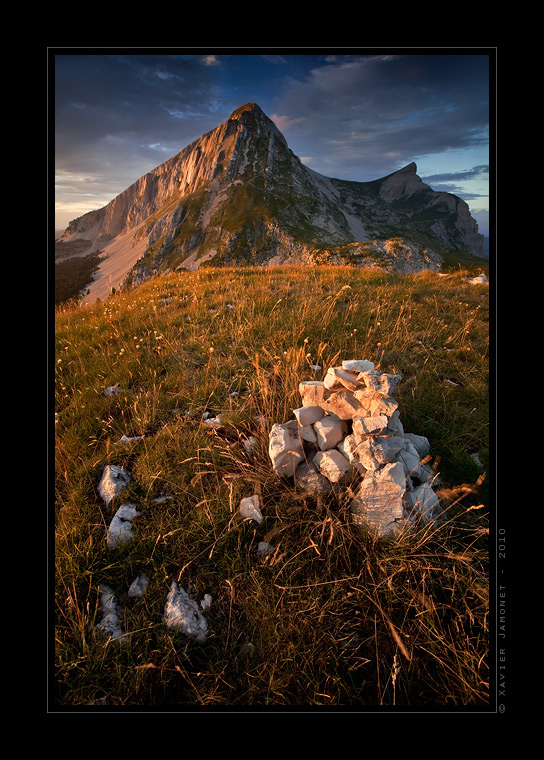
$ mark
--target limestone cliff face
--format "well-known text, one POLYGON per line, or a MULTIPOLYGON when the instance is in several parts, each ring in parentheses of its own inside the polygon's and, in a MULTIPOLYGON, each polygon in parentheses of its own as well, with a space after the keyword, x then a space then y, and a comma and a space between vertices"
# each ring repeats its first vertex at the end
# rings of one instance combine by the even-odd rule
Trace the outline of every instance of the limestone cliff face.
POLYGON ((436 252, 460 250, 483 256, 483 240, 465 202, 455 196, 436 192, 422 182, 413 163, 386 177, 373 182, 359 183, 327 178, 305 167, 288 147, 284 137, 256 104, 246 104, 232 113, 229 119, 132 184, 106 206, 72 221, 60 241, 88 240, 91 245, 89 251, 101 250, 106 254, 95 281, 107 279, 116 288, 136 264, 151 274, 182 267, 197 268, 199 263, 264 265, 286 261, 307 260, 313 250, 333 249, 355 242, 402 237, 415 244, 436 252))

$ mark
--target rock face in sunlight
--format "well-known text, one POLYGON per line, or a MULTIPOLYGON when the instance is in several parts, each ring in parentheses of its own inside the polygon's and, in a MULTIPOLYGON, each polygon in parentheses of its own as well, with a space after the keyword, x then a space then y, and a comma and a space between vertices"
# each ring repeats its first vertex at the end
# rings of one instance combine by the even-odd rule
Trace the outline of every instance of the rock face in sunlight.
POLYGON ((294 476, 294 483, 311 495, 349 494, 353 522, 387 539, 395 537, 402 528, 414 520, 435 521, 440 519, 440 504, 432 486, 435 476, 433 470, 424 462, 431 449, 427 437, 404 432, 397 404, 392 395, 401 379, 401 375, 379 372, 370 361, 346 360, 341 366, 329 368, 323 381, 305 381, 298 386, 303 406, 294 410, 295 419, 283 424, 274 424, 270 433, 270 456, 275 472, 285 479, 294 476), (277 466, 282 462, 289 462, 289 467, 277 466))
POLYGON ((109 296, 112 288, 139 283, 152 276, 179 268, 194 270, 204 265, 346 264, 384 268, 390 271, 409 272, 441 268, 441 252, 461 251, 484 257, 483 240, 465 202, 451 194, 434 191, 420 180, 414 162, 384 178, 362 183, 329 178, 310 170, 290 150, 283 135, 256 104, 248 104, 234 111, 223 123, 132 184, 106 206, 73 220, 58 243, 60 249, 85 243, 87 252, 103 251, 103 257, 89 289, 88 301, 109 296))

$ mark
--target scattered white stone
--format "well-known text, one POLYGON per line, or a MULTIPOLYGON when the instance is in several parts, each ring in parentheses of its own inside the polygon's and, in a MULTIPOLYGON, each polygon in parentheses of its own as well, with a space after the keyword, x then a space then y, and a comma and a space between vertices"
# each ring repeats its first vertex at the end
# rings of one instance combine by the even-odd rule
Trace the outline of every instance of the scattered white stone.
POLYGON ((274 423, 271 429, 269 437, 269 453, 274 471, 281 477, 292 477, 298 465, 304 458, 303 448, 298 435, 298 424, 296 420, 293 420, 284 424, 274 423))
POLYGON ((254 451, 257 446, 257 440, 254 436, 250 436, 243 440, 242 444, 247 454, 251 455, 254 451))
POLYGON ((137 511, 136 505, 132 504, 122 504, 115 514, 108 528, 107 535, 107 545, 109 549, 112 549, 130 542, 135 538, 134 528, 132 522, 141 513, 137 511))
POLYGON ((148 583, 149 582, 147 577, 143 572, 134 580, 128 590, 128 597, 142 597, 147 589, 148 583))
POLYGON ((108 504, 130 483, 130 474, 124 467, 117 465, 106 465, 103 472, 98 488, 99 493, 102 499, 108 504))
POLYGON ((488 279, 486 275, 483 273, 473 278, 468 278, 467 281, 471 284, 484 284, 488 283, 488 279))
POLYGON ((260 558, 264 558, 274 553, 275 547, 268 543, 264 541, 259 541, 257 548, 257 554, 260 558))
POLYGON ((211 608, 212 600, 212 596, 209 594, 205 594, 203 598, 200 603, 200 604, 202 611, 206 611, 211 608))
POLYGON ((124 433, 118 442, 120 444, 128 444, 135 443, 141 440, 144 436, 127 437, 124 433))
POLYGON ((479 456, 478 452, 475 452, 470 455, 473 460, 479 468, 483 468, 483 465, 479 457, 479 456))
POLYGON ((118 393, 122 392, 122 389, 119 383, 114 384, 114 385, 106 387, 104 391, 104 395, 108 397, 116 396, 118 393))
POLYGON ((154 502, 158 504, 164 503, 169 500, 173 500, 173 496, 167 495, 162 495, 154 499, 154 502))
POLYGON ((223 415, 219 414, 214 417, 209 417, 209 412, 204 412, 203 419, 204 423, 213 427, 220 427, 222 424, 222 416, 223 415))
POLYGON ((205 642, 208 629, 208 624, 198 605, 176 581, 172 581, 170 589, 166 601, 164 609, 164 620, 167 627, 180 631, 186 636, 199 642, 205 642))
POLYGON ((239 506, 239 510, 242 517, 251 519, 260 524, 264 520, 260 507, 260 502, 258 494, 251 495, 253 496, 243 498, 240 502, 239 506))
POLYGON ((99 589, 100 595, 100 608, 102 615, 101 621, 95 627, 95 631, 105 635, 109 639, 123 642, 127 639, 121 627, 119 620, 120 610, 113 591, 109 586, 102 584, 99 589))

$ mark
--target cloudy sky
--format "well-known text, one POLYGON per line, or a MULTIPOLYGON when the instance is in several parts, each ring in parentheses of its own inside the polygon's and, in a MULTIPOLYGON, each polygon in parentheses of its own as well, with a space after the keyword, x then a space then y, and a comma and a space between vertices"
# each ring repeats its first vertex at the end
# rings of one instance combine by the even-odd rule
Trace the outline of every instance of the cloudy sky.
POLYGON ((50 50, 49 90, 55 181, 55 228, 64 229, 70 220, 106 204, 134 181, 228 118, 238 106, 255 101, 280 129, 294 153, 311 168, 327 176, 364 182, 383 177, 415 160, 419 176, 434 189, 452 192, 467 201, 484 234, 488 232, 483 219, 489 208, 490 125, 493 121, 490 75, 495 73, 493 49, 376 49, 326 48, 302 52, 295 48, 259 49, 247 53, 246 49, 56 48, 50 50))

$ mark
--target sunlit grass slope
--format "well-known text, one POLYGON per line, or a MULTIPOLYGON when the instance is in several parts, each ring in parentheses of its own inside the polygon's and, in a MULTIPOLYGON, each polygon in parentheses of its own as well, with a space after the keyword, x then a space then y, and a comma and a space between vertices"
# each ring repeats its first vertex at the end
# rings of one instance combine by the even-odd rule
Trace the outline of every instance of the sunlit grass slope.
POLYGON ((466 272, 401 276, 339 268, 215 269, 166 276, 92 306, 56 311, 55 330, 54 520, 54 703, 61 707, 105 704, 113 709, 140 706, 155 708, 349 708, 486 706, 488 699, 488 622, 489 312, 488 285, 469 285, 466 272), (270 425, 289 420, 300 403, 299 381, 322 378, 327 368, 350 358, 367 359, 404 378, 395 393, 405 431, 427 436, 447 518, 440 527, 416 527, 392 543, 375 539, 351 524, 348 500, 310 497, 273 475, 267 451, 270 425), (207 640, 200 644, 168 629, 163 622, 164 604, 172 579, 197 596, 212 596, 207 640), (106 548, 106 530, 117 507, 126 501, 138 505, 137 540, 114 551, 106 548), (99 585, 115 590, 126 641, 106 641, 92 631, 99 618, 99 585), (106 464, 124 465, 132 474, 129 488, 107 507, 96 490, 106 464), (260 524, 239 518, 239 499, 256 493, 260 496, 264 521, 260 524), (146 595, 135 599, 126 595, 131 582, 143 571, 150 580, 146 595), (257 544, 264 539, 277 551, 265 560, 256 557, 257 544), (222 415, 219 429, 205 423, 205 414, 222 415), (106 397, 103 390, 118 383, 122 391, 106 397), (251 453, 243 445, 252 436, 257 444, 251 453), (123 436, 144 438, 128 444, 118 443, 123 436))

